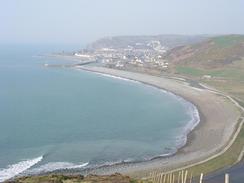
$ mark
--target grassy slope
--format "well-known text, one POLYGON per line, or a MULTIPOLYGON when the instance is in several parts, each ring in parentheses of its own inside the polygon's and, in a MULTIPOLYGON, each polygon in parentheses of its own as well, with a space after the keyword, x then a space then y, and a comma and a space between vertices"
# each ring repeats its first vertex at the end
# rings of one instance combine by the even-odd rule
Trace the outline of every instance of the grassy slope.
POLYGON ((238 68, 234 68, 230 66, 229 68, 208 70, 204 69, 199 69, 195 67, 187 66, 177 66, 176 68, 176 72, 181 75, 184 75, 191 78, 196 79, 203 83, 213 86, 218 89, 226 92, 233 96, 234 96, 240 100, 244 101, 244 69, 243 65, 238 68), (207 79, 201 78, 205 75, 209 75, 213 77, 211 79, 207 79))
POLYGON ((178 72, 182 74, 189 75, 197 77, 201 77, 205 75, 209 75, 216 78, 230 80, 243 81, 244 75, 244 68, 227 68, 210 70, 204 69, 199 69, 192 67, 180 66, 176 66, 177 72, 178 72))
POLYGON ((179 75, 183 75, 190 78, 199 80, 215 87, 220 90, 227 92, 232 95, 239 99, 244 101, 244 35, 231 35, 227 36, 223 36, 215 37, 205 42, 197 44, 191 46, 187 46, 173 51, 166 57, 172 65, 173 71, 179 75), (213 77, 210 79, 205 79, 201 78, 205 75, 209 75, 213 77))
POLYGON ((197 44, 185 46, 173 49, 167 54, 166 59, 169 60, 172 64, 184 66, 194 66, 200 69, 224 68, 229 65, 238 60, 241 60, 244 56, 244 51, 243 53, 244 45, 244 36, 240 35, 231 35, 227 36, 223 36, 215 37, 203 42, 197 44))
POLYGON ((223 47, 227 47, 234 46, 236 44, 238 44, 244 41, 244 36, 240 35, 229 35, 225 36, 220 36, 212 38, 213 42, 215 42, 217 46, 223 47))
POLYGON ((193 167, 188 169, 188 171, 193 172, 193 175, 196 176, 200 175, 200 173, 208 173, 219 169, 228 167, 236 163, 237 160, 244 146, 244 126, 242 126, 242 128, 237 138, 230 148, 223 154, 207 162, 193 167))

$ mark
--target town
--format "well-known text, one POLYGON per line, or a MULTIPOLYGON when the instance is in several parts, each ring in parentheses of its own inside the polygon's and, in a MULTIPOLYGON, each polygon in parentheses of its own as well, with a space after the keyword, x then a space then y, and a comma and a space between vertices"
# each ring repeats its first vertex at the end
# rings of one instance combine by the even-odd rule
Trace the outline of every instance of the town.
POLYGON ((106 67, 119 69, 124 70, 131 70, 132 68, 143 69, 147 68, 150 69, 156 69, 162 71, 168 70, 168 61, 164 60, 164 56, 169 49, 168 47, 161 45, 160 41, 156 40, 153 40, 148 42, 136 42, 130 45, 117 47, 113 47, 91 48, 83 49, 77 52, 74 52, 73 55, 83 61, 95 61, 101 64, 106 67))

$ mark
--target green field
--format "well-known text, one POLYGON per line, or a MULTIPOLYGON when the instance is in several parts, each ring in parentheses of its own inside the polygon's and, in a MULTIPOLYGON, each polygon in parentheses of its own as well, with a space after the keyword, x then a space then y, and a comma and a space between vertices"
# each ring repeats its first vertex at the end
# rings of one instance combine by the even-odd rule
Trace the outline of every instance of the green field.
POLYGON ((243 40, 244 42, 244 36, 242 35, 229 35, 227 36, 220 36, 212 38, 213 42, 217 45, 215 46, 225 47, 229 47, 242 42, 243 40))
POLYGON ((177 66, 176 69, 176 71, 180 74, 196 77, 201 77, 205 75, 209 75, 213 77, 216 77, 220 78, 229 79, 240 81, 244 81, 244 70, 240 68, 241 69, 236 68, 220 69, 210 70, 202 69, 198 69, 191 67, 181 66, 177 66))
POLYGON ((230 68, 218 69, 213 70, 199 69, 191 67, 181 66, 177 66, 176 69, 177 73, 184 76, 189 77, 194 80, 198 80, 203 83, 207 84, 221 91, 228 93, 232 96, 238 98, 241 102, 241 100, 244 101, 244 71, 243 62, 242 60, 241 65, 239 61, 239 63, 230 68), (205 79, 201 77, 205 75, 209 75, 212 77, 209 79, 205 79))

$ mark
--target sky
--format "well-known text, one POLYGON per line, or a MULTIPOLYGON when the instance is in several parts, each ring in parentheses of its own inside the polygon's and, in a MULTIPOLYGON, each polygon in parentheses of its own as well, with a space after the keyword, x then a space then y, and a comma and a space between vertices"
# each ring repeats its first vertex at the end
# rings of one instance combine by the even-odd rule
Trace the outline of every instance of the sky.
POLYGON ((88 43, 102 37, 122 35, 146 35, 169 34, 184 34, 188 35, 193 34, 244 34, 244 0, 0 0, 0 43, 58 43, 67 44, 88 43))

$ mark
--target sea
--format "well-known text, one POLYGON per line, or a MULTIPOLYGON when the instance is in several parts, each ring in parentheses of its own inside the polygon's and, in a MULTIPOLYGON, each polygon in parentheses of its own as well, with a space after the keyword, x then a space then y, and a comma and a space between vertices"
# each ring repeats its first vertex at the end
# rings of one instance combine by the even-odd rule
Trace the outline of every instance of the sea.
POLYGON ((127 79, 84 71, 75 68, 55 67, 44 67, 45 64, 69 64, 74 61, 52 57, 44 56, 54 52, 69 51, 79 48, 57 45, 0 45, 0 182, 19 175, 44 173, 57 170, 78 168, 83 169, 92 168, 121 162, 148 161, 155 157, 174 154, 178 149, 186 144, 188 134, 199 122, 199 115, 196 107, 191 103, 178 96, 160 89, 127 79))

